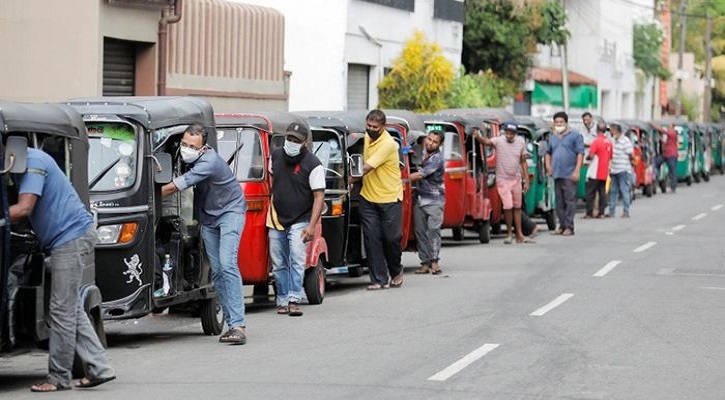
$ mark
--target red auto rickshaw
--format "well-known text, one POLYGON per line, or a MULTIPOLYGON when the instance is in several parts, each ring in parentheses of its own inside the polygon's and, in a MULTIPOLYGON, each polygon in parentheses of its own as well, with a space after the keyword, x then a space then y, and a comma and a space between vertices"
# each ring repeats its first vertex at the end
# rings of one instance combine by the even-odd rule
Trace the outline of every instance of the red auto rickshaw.
POLYGON ((634 120, 627 120, 628 130, 633 134, 629 135, 633 139, 634 151, 634 156, 633 169, 635 180, 635 188, 642 188, 643 194, 647 197, 651 197, 655 192, 656 181, 654 167, 655 150, 652 135, 657 133, 650 125, 642 121, 634 120))
POLYGON ((425 124, 427 132, 442 132, 444 136, 443 152, 445 163, 444 183, 445 187, 445 202, 442 228, 452 228, 454 240, 463 240, 463 229, 476 229, 480 243, 486 243, 490 242, 491 219, 493 211, 492 202, 489 196, 488 188, 487 167, 484 161, 485 153, 483 147, 471 137, 466 142, 466 135, 470 135, 471 131, 474 127, 481 128, 483 121, 480 117, 455 113, 441 113, 427 117, 425 124))
MULTIPOLYGON (((218 152, 227 162, 239 181, 247 202, 247 210, 244 229, 240 241, 238 256, 238 265, 245 285, 254 285, 254 300, 267 299, 272 278, 266 221, 271 199, 271 178, 268 168, 271 153, 274 149, 283 146, 285 130, 293 122, 308 126, 304 118, 286 112, 262 112, 256 113, 216 114, 218 152)), ((319 228, 318 235, 308 244, 304 288, 310 304, 321 304, 324 298, 326 278, 322 260, 327 257, 327 246, 319 228)))

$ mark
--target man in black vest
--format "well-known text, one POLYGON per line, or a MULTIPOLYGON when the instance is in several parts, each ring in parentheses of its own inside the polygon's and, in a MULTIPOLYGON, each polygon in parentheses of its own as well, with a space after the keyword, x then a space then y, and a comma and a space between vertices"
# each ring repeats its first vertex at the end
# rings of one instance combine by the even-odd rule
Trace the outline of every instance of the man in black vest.
POLYGON ((286 131, 284 147, 274 150, 271 156, 271 172, 273 176, 271 207, 268 216, 270 254, 275 278, 277 313, 281 315, 299 316, 303 314, 299 306, 303 295, 302 288, 305 268, 307 243, 314 238, 324 205, 325 171, 319 159, 307 150, 308 128, 298 123, 291 123, 286 131))

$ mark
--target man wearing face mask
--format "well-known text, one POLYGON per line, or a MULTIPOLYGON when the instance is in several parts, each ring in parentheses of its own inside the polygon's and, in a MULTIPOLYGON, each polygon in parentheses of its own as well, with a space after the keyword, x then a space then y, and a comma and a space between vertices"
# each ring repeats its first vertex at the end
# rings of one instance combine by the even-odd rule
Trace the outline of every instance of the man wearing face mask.
POLYGON ((233 344, 245 344, 247 340, 245 329, 245 310, 243 298, 242 281, 237 264, 238 248, 245 221, 246 203, 239 184, 226 162, 213 149, 206 145, 206 133, 203 125, 195 124, 188 127, 180 142, 180 154, 184 163, 189 166, 188 171, 162 187, 162 196, 165 197, 195 185, 195 209, 199 219, 204 246, 211 266, 213 284, 229 330, 220 336, 219 342, 233 344))
POLYGON ((584 147, 582 135, 575 131, 571 131, 568 127, 568 115, 564 112, 557 112, 554 116, 553 129, 555 133, 551 135, 545 158, 547 174, 553 176, 555 183, 556 211, 560 226, 553 234, 568 236, 574 235, 574 218, 576 210, 576 187, 580 177, 580 169, 583 161, 584 147))
POLYGON ((273 176, 272 193, 272 200, 267 220, 270 251, 276 289, 277 315, 303 316, 299 304, 303 296, 303 285, 307 248, 306 243, 313 239, 320 219, 324 203, 325 179, 325 171, 319 159, 307 149, 308 131, 306 127, 298 123, 291 123, 286 131, 284 148, 275 149, 271 155, 271 172, 273 176))
POLYGON ((371 110, 366 117, 366 134, 364 140, 363 163, 363 183, 360 202, 360 213, 371 280, 368 290, 377 290, 389 287, 400 287, 403 283, 403 271, 401 263, 402 217, 402 208, 403 190, 399 165, 398 145, 384 128, 387 116, 380 110, 371 110))

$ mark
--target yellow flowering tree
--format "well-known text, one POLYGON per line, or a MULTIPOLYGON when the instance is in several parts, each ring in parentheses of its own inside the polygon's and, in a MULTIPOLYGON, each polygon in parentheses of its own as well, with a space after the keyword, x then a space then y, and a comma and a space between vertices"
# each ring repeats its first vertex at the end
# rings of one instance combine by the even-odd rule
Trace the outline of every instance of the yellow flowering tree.
POLYGON ((454 65, 443 56, 441 47, 434 43, 427 42, 422 32, 416 31, 412 39, 407 42, 400 56, 394 60, 392 69, 378 85, 379 95, 379 108, 395 108, 406 109, 418 112, 433 112, 447 107, 446 100, 455 76, 454 65))

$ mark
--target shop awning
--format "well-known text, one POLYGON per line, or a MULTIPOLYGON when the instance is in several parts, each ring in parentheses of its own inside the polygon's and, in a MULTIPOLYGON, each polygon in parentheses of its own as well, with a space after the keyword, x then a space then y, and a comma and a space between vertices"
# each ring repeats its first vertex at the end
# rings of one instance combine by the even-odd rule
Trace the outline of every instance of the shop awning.
MULTIPOLYGON (((592 85, 571 85, 569 88, 569 106, 575 108, 580 108, 584 109, 597 108, 598 104, 597 93, 597 87, 592 85)), ((532 104, 551 104, 557 106, 563 106, 563 91, 561 85, 551 84, 547 84, 539 82, 535 82, 531 98, 532 104)))

